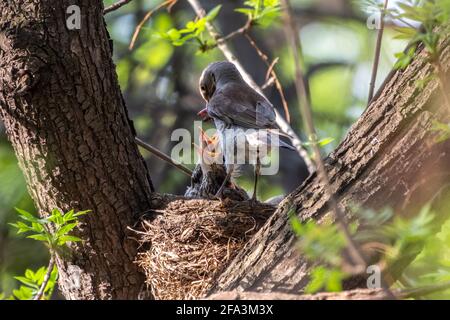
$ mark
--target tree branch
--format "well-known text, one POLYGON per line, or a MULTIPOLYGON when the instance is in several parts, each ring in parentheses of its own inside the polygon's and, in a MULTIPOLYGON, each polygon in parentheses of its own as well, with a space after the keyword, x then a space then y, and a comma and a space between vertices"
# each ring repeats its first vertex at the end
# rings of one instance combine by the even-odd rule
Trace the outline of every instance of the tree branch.
POLYGON ((162 8, 166 6, 170 8, 179 0, 166 0, 154 8, 149 11, 140 22, 136 28, 129 46, 129 50, 132 50, 134 46, 141 29, 144 25, 150 18, 153 14, 153 13, 162 8))
POLYGON ((386 11, 388 4, 388 0, 385 0, 384 4, 384 8, 382 11, 381 16, 380 27, 378 31, 376 46, 375 50, 375 54, 372 72, 368 98, 368 103, 370 103, 372 99, 374 94, 377 74, 378 70, 382 40, 384 31, 386 11))
POLYGON ((288 106, 282 86, 279 80, 275 71, 274 70, 274 63, 270 63, 267 55, 262 52, 255 42, 247 32, 245 32, 244 35, 251 45, 256 51, 257 53, 266 65, 268 68, 268 74, 270 74, 273 79, 278 92, 282 101, 283 107, 286 115, 286 119, 289 124, 290 122, 290 116, 288 106))
POLYGON ((51 254, 49 262, 46 273, 44 277, 43 281, 38 291, 34 297, 33 296, 33 300, 41 300, 42 296, 43 296, 47 285, 50 279, 51 275, 52 272, 55 265, 55 256, 53 252, 51 252, 51 254))
POLYGON ((247 33, 249 29, 250 29, 252 24, 252 20, 250 19, 248 19, 244 26, 232 32, 225 36, 218 39, 217 42, 218 43, 223 43, 230 40, 236 36, 242 34, 247 33))
POLYGON ((106 14, 107 14, 118 9, 132 1, 133 0, 121 0, 117 2, 104 9, 103 13, 106 14))
MULTIPOLYGON (((210 295, 205 299, 212 300, 388 300, 392 298, 382 289, 355 289, 351 290, 338 292, 323 292, 312 294, 292 294, 274 291, 269 293, 248 291, 226 291, 210 295)), ((401 299, 416 298, 439 292, 444 291, 450 288, 450 282, 426 286, 410 289, 398 289, 394 290, 395 296, 401 299)))
POLYGON ((172 158, 165 154, 161 151, 154 147, 148 144, 136 137, 135 138, 135 142, 140 146, 159 158, 160 159, 168 163, 182 172, 190 177, 192 176, 192 170, 191 170, 180 164, 176 163, 172 160, 172 158))

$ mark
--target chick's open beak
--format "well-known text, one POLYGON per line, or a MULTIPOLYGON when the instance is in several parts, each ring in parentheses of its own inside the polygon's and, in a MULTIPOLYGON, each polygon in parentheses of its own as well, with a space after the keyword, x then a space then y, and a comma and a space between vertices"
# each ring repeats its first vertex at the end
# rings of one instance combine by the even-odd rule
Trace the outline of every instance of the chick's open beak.
POLYGON ((219 147, 219 138, 216 134, 211 137, 209 137, 203 129, 199 127, 200 132, 199 141, 199 145, 194 144, 196 150, 198 154, 201 158, 203 163, 207 165, 211 165, 213 163, 218 163, 220 155, 221 155, 219 147))
POLYGON ((202 121, 206 121, 211 120, 211 117, 208 115, 207 108, 202 109, 200 112, 199 112, 196 114, 202 118, 202 121))

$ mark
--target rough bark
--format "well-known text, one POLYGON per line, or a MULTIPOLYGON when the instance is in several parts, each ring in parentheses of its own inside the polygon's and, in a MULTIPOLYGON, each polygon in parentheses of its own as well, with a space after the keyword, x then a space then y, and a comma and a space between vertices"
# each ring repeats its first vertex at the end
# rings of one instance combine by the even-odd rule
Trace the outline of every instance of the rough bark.
POLYGON ((388 300, 389 298, 382 289, 356 289, 350 291, 336 292, 298 295, 300 294, 292 294, 276 292, 249 292, 229 291, 217 293, 212 295, 207 298, 209 300, 388 300))
MULTIPOLYGON (((270 292, 263 292, 247 291, 241 292, 237 290, 233 291, 226 291, 210 295, 205 299, 212 300, 388 300, 392 298, 385 289, 380 288, 376 289, 359 289, 337 292, 323 292, 312 294, 291 294, 274 291, 270 292)), ((449 289, 450 285, 450 282, 446 282, 410 289, 395 289, 391 291, 397 299, 417 298, 444 291, 449 289)))
MULTIPOLYGON (((449 111, 443 102, 437 79, 430 81, 422 88, 416 83, 434 72, 433 66, 426 62, 424 49, 420 47, 413 62, 405 70, 392 72, 379 93, 357 122, 352 127, 343 142, 326 159, 326 167, 331 181, 332 187, 343 209, 353 204, 378 209, 390 205, 400 214, 413 214, 428 200, 450 183, 450 141, 436 143, 436 132, 431 131, 434 120, 449 120, 449 111)), ((316 175, 312 175, 306 182, 282 202, 276 212, 229 265, 219 278, 211 293, 223 291, 240 290, 264 292, 276 291, 288 293, 297 293, 308 283, 308 264, 295 245, 295 238, 291 230, 287 217, 290 210, 294 210, 302 220, 310 218, 320 221, 331 215, 327 206, 327 198, 322 184, 316 175)), ((441 45, 442 51, 440 60, 447 77, 450 64, 450 40, 448 36, 441 45)))
POLYGON ((132 299, 138 297, 144 277, 133 262, 137 245, 127 237, 126 228, 134 222, 132 217, 150 209, 151 182, 144 162, 134 142, 134 131, 130 124, 117 81, 109 37, 104 23, 102 1, 79 0, 75 3, 81 8, 81 30, 70 30, 66 29, 67 9, 74 1, 17 0, 0 2, 0 114, 26 180, 29 191, 41 216, 55 207, 65 211, 70 209, 81 210, 91 209, 91 213, 84 217, 77 234, 85 241, 72 247, 72 256, 64 259, 59 257, 57 262, 60 272, 59 286, 67 299, 132 299))

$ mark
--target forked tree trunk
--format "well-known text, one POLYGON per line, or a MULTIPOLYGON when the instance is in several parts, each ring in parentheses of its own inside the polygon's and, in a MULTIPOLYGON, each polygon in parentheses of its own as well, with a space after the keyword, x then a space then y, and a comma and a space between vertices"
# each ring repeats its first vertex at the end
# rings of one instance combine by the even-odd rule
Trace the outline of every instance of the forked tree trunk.
MULTIPOLYGON (((434 120, 449 121, 450 106, 446 106, 436 78, 421 88, 419 81, 436 72, 426 60, 424 50, 419 48, 414 60, 405 70, 391 73, 381 90, 361 117, 352 127, 343 142, 326 159, 326 167, 335 193, 342 207, 346 208, 355 204, 376 209, 391 206, 400 214, 414 214, 428 201, 450 184, 450 140, 437 144, 436 139, 439 134, 431 130, 434 120)), ((213 288, 212 293, 233 290, 242 290, 266 292, 275 291, 298 293, 308 282, 308 264, 295 245, 295 239, 288 221, 288 212, 293 209, 302 220, 310 218, 320 221, 330 214, 323 185, 315 174, 288 197, 260 231, 256 234, 219 277, 217 285, 213 288)), ((448 76, 450 65, 450 40, 447 34, 445 41, 441 44, 442 52, 440 60, 445 72, 444 78, 448 81, 448 76)))
MULTIPOLYGON (((60 286, 66 298, 79 299, 136 299, 140 293, 143 277, 133 262, 137 246, 127 238, 126 227, 133 223, 133 216, 151 208, 151 182, 144 163, 133 140, 134 136, 117 82, 107 33, 102 16, 103 2, 82 0, 77 2, 81 9, 81 29, 69 31, 66 27, 66 9, 73 1, 18 0, 0 2, 0 114, 27 181, 29 190, 41 214, 56 208, 94 211, 84 217, 78 235, 86 241, 73 247, 73 255, 65 260, 57 259, 61 273, 60 286)), ((393 73, 378 96, 351 130, 345 139, 326 161, 333 188, 343 206, 356 203, 375 208, 390 205, 403 212, 413 212, 450 182, 450 142, 435 143, 436 133, 430 131, 433 119, 448 119, 449 112, 441 101, 436 80, 432 80, 422 89, 416 83, 433 72, 432 67, 424 61, 424 52, 420 51, 407 70, 393 73)), ((234 260, 220 277, 214 291, 241 289, 245 290, 298 292, 307 283, 308 265, 294 246, 295 240, 287 220, 287 212, 293 207, 303 220, 310 217, 319 220, 329 214, 323 188, 317 177, 313 176, 283 202, 275 214, 234 260)), ((450 51, 448 38, 440 59, 448 75, 450 51)))
POLYGON ((40 213, 44 214, 55 208, 63 210, 93 210, 83 220, 77 234, 86 241, 73 246, 72 257, 57 262, 60 272, 60 288, 67 299, 130 299, 137 298, 143 284, 143 276, 134 263, 136 244, 127 237, 126 227, 133 224, 133 216, 148 210, 150 206, 151 182, 144 162, 134 142, 134 133, 129 121, 118 84, 115 68, 111 58, 110 40, 104 23, 102 1, 36 0, 0 1, 0 114, 26 179, 29 191, 40 213), (81 30, 69 30, 66 26, 67 8, 75 3, 81 8, 81 30))

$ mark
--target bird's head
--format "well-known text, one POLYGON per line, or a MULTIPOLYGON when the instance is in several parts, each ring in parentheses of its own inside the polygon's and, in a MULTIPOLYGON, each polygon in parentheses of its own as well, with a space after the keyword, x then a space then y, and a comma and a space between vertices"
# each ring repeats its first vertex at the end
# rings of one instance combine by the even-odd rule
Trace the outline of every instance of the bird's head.
POLYGON ((230 62, 226 61, 222 61, 209 64, 204 70, 200 78, 199 85, 200 91, 204 99, 208 102, 211 98, 218 87, 229 82, 238 81, 243 81, 242 77, 234 64, 230 62))

